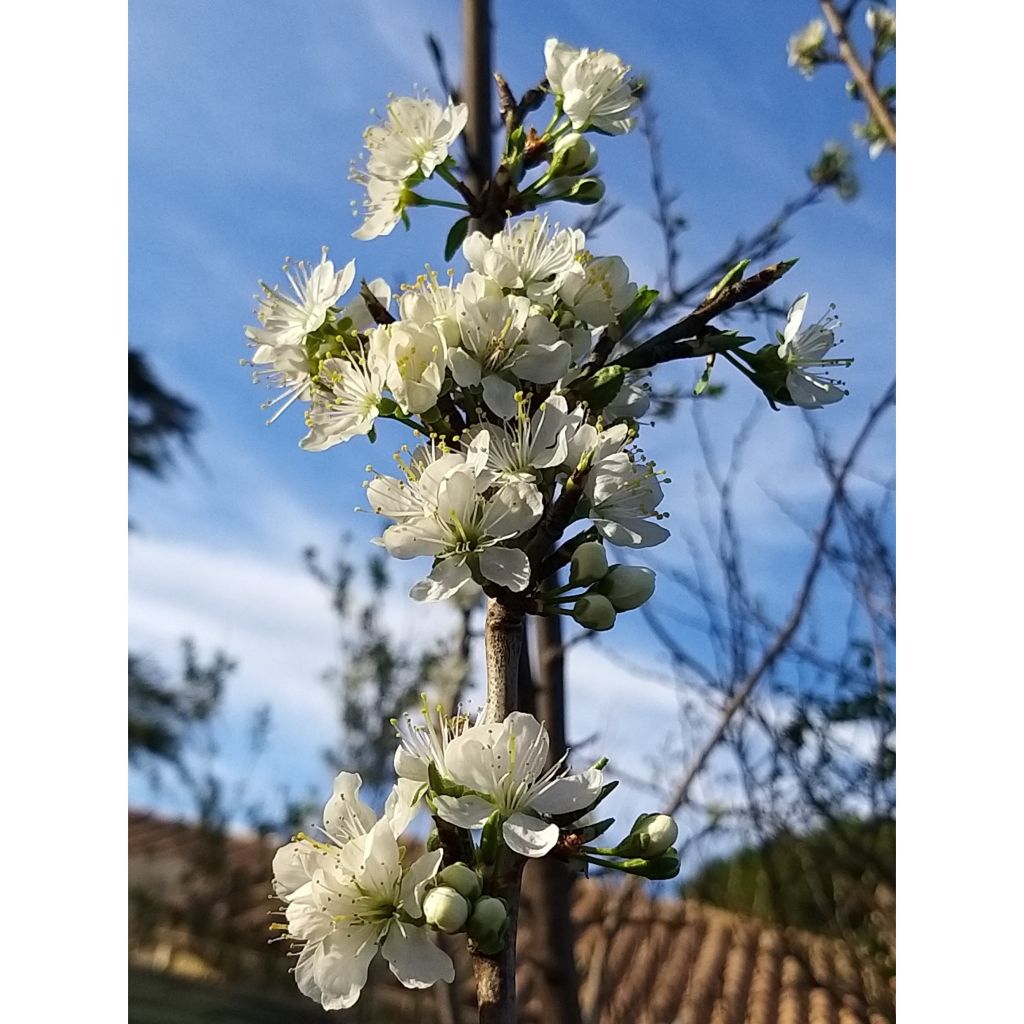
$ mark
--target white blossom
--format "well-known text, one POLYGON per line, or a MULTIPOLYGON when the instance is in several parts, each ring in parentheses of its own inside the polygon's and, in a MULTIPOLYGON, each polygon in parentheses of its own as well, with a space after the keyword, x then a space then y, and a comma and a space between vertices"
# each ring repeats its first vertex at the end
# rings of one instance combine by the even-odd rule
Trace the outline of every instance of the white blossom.
POLYGON ((437 508, 439 489, 449 472, 458 466, 469 465, 479 474, 486 464, 487 454, 484 441, 467 447, 466 451, 454 451, 444 444, 431 443, 417 448, 410 456, 406 457, 408 450, 405 446, 394 457, 402 478, 379 475, 365 485, 372 511, 398 522, 417 519, 433 515, 437 508))
POLYGON ((839 401, 848 394, 841 382, 822 374, 809 372, 809 368, 820 368, 851 365, 853 359, 831 359, 823 358, 835 343, 835 330, 842 324, 834 314, 834 305, 816 322, 801 330, 808 296, 805 292, 794 302, 789 311, 782 341, 777 350, 780 358, 788 367, 786 386, 794 403, 806 409, 816 409, 839 401))
POLYGON ((640 548, 654 546, 668 539, 669 531, 650 520, 664 517, 656 511, 664 495, 654 469, 648 464, 634 462, 626 452, 619 452, 602 459, 590 470, 585 485, 585 492, 590 504, 588 515, 601 534, 613 545, 640 548))
POLYGON ((449 599, 473 579, 471 560, 485 579, 516 592, 526 589, 530 576, 529 560, 523 550, 505 545, 534 526, 542 514, 543 501, 535 485, 526 483, 505 484, 489 497, 490 477, 473 466, 466 464, 454 468, 445 477, 438 490, 436 507, 430 515, 396 524, 385 531, 382 540, 389 553, 403 560, 425 554, 433 556, 436 564, 429 576, 415 585, 410 592, 413 599, 433 601, 449 599))
POLYGON ((309 894, 287 904, 288 935, 304 944, 293 972, 300 991, 321 1003, 325 1009, 343 1009, 354 1005, 366 983, 369 965, 378 948, 401 983, 408 988, 425 988, 439 981, 454 981, 454 969, 451 959, 430 940, 422 909, 423 898, 440 865, 442 850, 426 853, 407 866, 390 824, 384 819, 344 847, 337 859, 320 866, 312 877, 309 894))
POLYGON ((826 23, 820 19, 814 19, 798 32, 791 36, 788 43, 788 63, 790 67, 796 67, 804 77, 809 79, 813 77, 815 67, 821 62, 827 31, 826 23))
POLYGON ((643 379, 649 375, 649 371, 640 371, 625 378, 619 391, 601 412, 605 420, 612 422, 625 419, 637 420, 646 414, 651 404, 650 387, 643 379))
POLYGON ((563 110, 576 130, 591 128, 607 134, 620 134, 630 131, 636 120, 630 116, 638 102, 627 79, 630 68, 616 55, 602 50, 578 49, 551 37, 545 44, 546 77, 552 90, 561 100, 563 110))
POLYGON ((391 721, 396 728, 399 742, 394 758, 394 766, 398 779, 397 788, 403 798, 416 805, 429 786, 429 769, 432 764, 435 772, 443 778, 449 777, 446 759, 449 743, 471 725, 466 714, 446 715, 440 706, 435 711, 430 708, 424 695, 421 710, 422 724, 409 713, 391 721))
POLYGON ((373 428, 383 399, 389 368, 386 340, 380 337, 380 327, 371 332, 366 351, 361 350, 348 357, 332 357, 323 361, 317 380, 318 387, 313 393, 313 402, 305 417, 310 432, 299 444, 304 450, 321 451, 357 436, 366 436, 373 428))
POLYGON ((498 425, 484 424, 467 431, 466 436, 475 439, 482 435, 486 436, 487 467, 499 482, 532 481, 537 477, 538 471, 562 465, 567 457, 569 420, 566 400, 560 396, 550 396, 531 416, 524 401, 519 401, 515 419, 498 425))
POLYGON ((529 857, 542 857, 558 842, 559 826, 543 817, 585 811, 598 799, 602 785, 602 773, 596 769, 570 775, 561 764, 548 768, 549 737, 544 726, 529 714, 514 711, 501 723, 479 723, 467 729, 449 743, 446 754, 446 765, 450 779, 474 791, 462 797, 437 796, 437 813, 444 820, 461 828, 481 828, 496 810, 501 814, 503 840, 513 852, 529 857))
POLYGON ((505 295, 497 282, 479 273, 469 272, 461 282, 456 307, 461 343, 448 349, 448 360, 455 382, 464 387, 482 385, 485 403, 499 417, 509 419, 517 415, 516 378, 537 383, 553 383, 566 373, 571 359, 571 350, 568 343, 560 339, 558 329, 545 316, 531 312, 531 303, 525 296, 505 295))
POLYGON ((283 388, 282 394, 265 405, 280 405, 271 422, 296 400, 308 398, 314 365, 306 345, 309 336, 323 326, 332 307, 351 286, 355 276, 355 260, 351 261, 337 272, 324 246, 320 263, 311 269, 304 261, 285 264, 285 272, 293 294, 263 284, 264 297, 260 299, 257 314, 261 327, 246 327, 245 334, 255 349, 251 362, 255 366, 266 365, 268 369, 256 371, 253 377, 283 388))
POLYGON ((466 125, 469 110, 465 104, 449 102, 444 108, 428 97, 395 97, 388 103, 385 119, 379 124, 368 127, 364 133, 364 142, 368 151, 367 170, 372 177, 393 181, 404 181, 415 175, 429 176, 447 159, 450 147, 466 125))
POLYGON ((403 183, 358 173, 351 176, 366 187, 366 195, 363 200, 364 220, 360 227, 353 233, 353 237, 362 240, 369 240, 390 234, 394 228, 402 218, 407 199, 407 191, 403 183))
POLYGON ((456 345, 459 339, 459 333, 456 309, 458 291, 449 278, 448 284, 440 284, 437 272, 428 266, 426 273, 419 276, 413 285, 404 285, 398 302, 402 320, 423 326, 434 325, 449 346, 456 345))
MULTIPOLYGON (((378 821, 376 814, 358 795, 363 781, 358 773, 340 772, 334 782, 332 796, 325 805, 323 815, 323 840, 316 840, 302 833, 277 851, 273 860, 273 882, 275 895, 287 902, 310 895, 312 877, 318 869, 326 864, 340 864, 341 852, 349 842, 368 833, 378 821)), ((388 797, 384 819, 396 837, 407 827, 415 811, 396 787, 388 797)))
POLYGON ((586 264, 584 277, 575 274, 567 278, 558 295, 576 317, 592 327, 605 327, 616 321, 618 316, 633 300, 637 293, 637 285, 629 280, 629 269, 619 256, 595 258, 586 264))
POLYGON ((445 368, 445 346, 442 336, 432 325, 422 326, 407 321, 397 321, 389 325, 377 328, 376 332, 385 333, 388 340, 388 363, 387 376, 388 386, 402 410, 407 413, 421 413, 435 405, 444 380, 445 368))
POLYGON ((582 231, 575 229, 561 229, 557 224, 549 229, 547 217, 536 215, 508 225, 491 239, 479 231, 470 235, 463 244, 463 254, 473 270, 491 279, 503 288, 523 293, 533 301, 545 300, 556 293, 571 275, 583 276, 584 272, 578 258, 584 250, 585 238, 582 231))
POLYGON ((631 439, 632 433, 628 424, 620 423, 610 427, 600 429, 586 421, 587 411, 583 406, 577 406, 569 416, 569 422, 565 468, 570 472, 574 471, 584 459, 589 457, 591 475, 604 460, 622 451, 631 439))

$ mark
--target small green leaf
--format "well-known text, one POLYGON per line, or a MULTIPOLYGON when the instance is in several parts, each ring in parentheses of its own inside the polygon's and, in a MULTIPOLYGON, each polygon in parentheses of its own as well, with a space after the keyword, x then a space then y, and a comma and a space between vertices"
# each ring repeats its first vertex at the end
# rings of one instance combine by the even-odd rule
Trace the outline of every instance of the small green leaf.
POLYGON ((721 293, 724 289, 728 287, 741 277, 743 272, 750 263, 750 259, 744 259, 730 268, 714 287, 708 293, 705 301, 711 301, 721 293))
POLYGON ((448 234, 445 245, 444 255, 446 261, 451 260, 464 241, 468 232, 471 218, 468 215, 457 220, 452 226, 448 234))
POLYGON ((487 820, 483 828, 479 848, 479 861, 485 865, 494 864, 501 841, 502 821, 500 811, 495 811, 487 820))
POLYGON ((623 337, 635 327, 657 299, 660 293, 656 290, 645 286, 639 289, 633 300, 619 316, 618 322, 623 337))

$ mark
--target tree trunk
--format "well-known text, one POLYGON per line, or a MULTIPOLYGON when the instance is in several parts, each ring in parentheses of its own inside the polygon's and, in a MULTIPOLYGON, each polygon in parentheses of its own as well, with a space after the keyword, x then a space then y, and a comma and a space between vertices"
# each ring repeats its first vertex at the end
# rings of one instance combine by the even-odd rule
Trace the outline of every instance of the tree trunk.
MULTIPOLYGON (((533 966, 533 988, 529 1008, 525 1007, 520 1024, 581 1024, 575 956, 575 935, 571 918, 572 888, 576 876, 565 864, 553 858, 548 857, 529 863, 524 876, 522 902, 530 917, 531 937, 530 948, 523 951, 523 959, 533 966)), ((533 672, 524 646, 520 676, 520 706, 546 724, 551 740, 549 763, 554 765, 566 752, 564 665, 561 620, 557 615, 532 619, 535 653, 533 672)))
MULTIPOLYGON (((497 954, 485 954, 471 948, 480 1024, 518 1024, 515 981, 516 963, 516 932, 523 859, 502 849, 501 866, 488 891, 506 901, 509 915, 509 926, 506 944, 497 954)), ((484 713, 486 721, 500 722, 517 707, 517 701, 521 651, 523 646, 524 624, 522 615, 490 597, 484 628, 484 638, 487 675, 487 692, 484 713)))

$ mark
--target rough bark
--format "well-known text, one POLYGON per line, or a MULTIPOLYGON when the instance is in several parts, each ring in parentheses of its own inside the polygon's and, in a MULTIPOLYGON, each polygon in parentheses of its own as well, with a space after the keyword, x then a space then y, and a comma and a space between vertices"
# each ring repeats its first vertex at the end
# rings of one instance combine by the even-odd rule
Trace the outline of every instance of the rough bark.
MULTIPOLYGON (((531 931, 530 949, 523 951, 523 960, 529 959, 534 969, 534 986, 530 1002, 539 1012, 534 1014, 525 1006, 520 1018, 522 1024, 581 1024, 575 956, 575 938, 571 915, 572 887, 575 876, 562 861, 547 857, 527 864, 523 882, 522 903, 530 915, 531 931)), ((522 658, 524 668, 520 673, 520 707, 545 722, 551 739, 548 763, 555 764, 566 751, 564 672, 561 619, 557 615, 533 618, 534 669, 531 673, 525 646, 522 658)))
MULTIPOLYGON (((517 1024, 515 976, 516 968, 516 933, 523 859, 504 849, 487 892, 505 900, 509 910, 509 930, 504 948, 496 954, 485 954, 471 947, 480 1024, 517 1024)), ((487 694, 484 712, 487 721, 500 721, 517 708, 518 684, 524 627, 523 614, 490 597, 484 629, 484 636, 487 677, 487 694)))

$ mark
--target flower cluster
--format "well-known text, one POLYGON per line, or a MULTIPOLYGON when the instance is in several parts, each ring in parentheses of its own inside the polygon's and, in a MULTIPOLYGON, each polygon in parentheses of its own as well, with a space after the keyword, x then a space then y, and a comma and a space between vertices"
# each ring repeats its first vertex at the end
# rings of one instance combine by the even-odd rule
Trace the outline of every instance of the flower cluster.
POLYGON ((539 858, 559 849, 566 858, 652 877, 669 877, 678 871, 675 824, 665 815, 644 815, 615 849, 588 846, 613 823, 610 819, 595 825, 579 824, 615 786, 604 781, 601 762, 582 772, 571 772, 562 762, 549 766, 549 740, 546 728, 531 715, 516 713, 496 724, 430 711, 425 698, 421 722, 407 716, 397 725, 399 742, 394 761, 398 778, 380 819, 360 797, 361 778, 342 771, 326 806, 319 840, 301 832, 276 852, 273 863, 274 893, 283 903, 284 923, 273 926, 298 945, 294 974, 300 991, 332 1010, 353 1006, 366 983, 369 966, 378 950, 402 985, 418 989, 455 978, 451 958, 431 941, 430 932, 466 933, 479 950, 496 951, 505 942, 508 914, 504 900, 494 892, 509 857, 539 858), (438 825, 425 853, 412 857, 403 835, 419 808, 426 807, 438 825), (447 829, 443 844, 438 830, 447 829))

